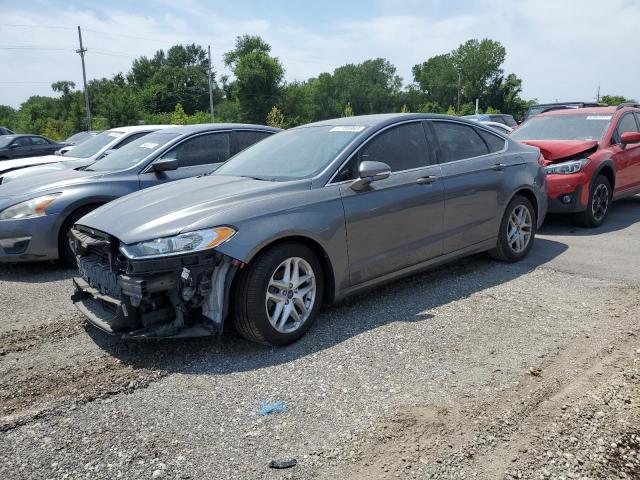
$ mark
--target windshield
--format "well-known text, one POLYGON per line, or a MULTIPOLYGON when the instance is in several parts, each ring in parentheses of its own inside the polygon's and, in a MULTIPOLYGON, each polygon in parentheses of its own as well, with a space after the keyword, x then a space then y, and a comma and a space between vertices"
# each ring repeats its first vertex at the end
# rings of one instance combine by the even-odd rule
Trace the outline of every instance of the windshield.
POLYGON ((609 126, 612 115, 602 114, 587 114, 575 115, 561 115, 539 116, 533 117, 523 124, 511 134, 511 138, 519 141, 522 140, 600 140, 609 126))
POLYGON ((242 176, 270 180, 280 180, 298 179, 310 177, 318 173, 328 165, 336 156, 365 127, 357 126, 340 127, 324 126, 298 128, 281 132, 257 143, 236 155, 225 164, 215 171, 214 175, 242 176))
POLYGON ((66 143, 78 143, 91 137, 91 134, 85 131, 83 131, 72 135, 65 140, 63 141, 66 143))
POLYGON ((167 133, 155 132, 143 136, 135 140, 96 162, 86 169, 89 171, 115 171, 127 169, 136 165, 142 160, 155 151, 159 149, 180 135, 176 133, 167 133))
POLYGON ((2 148, 8 146, 15 137, 11 136, 0 136, 0 148, 2 148))
POLYGON ((83 142, 78 146, 66 153, 66 156, 78 158, 89 158, 96 154, 106 146, 124 134, 123 132, 119 131, 110 130, 101 133, 83 142))

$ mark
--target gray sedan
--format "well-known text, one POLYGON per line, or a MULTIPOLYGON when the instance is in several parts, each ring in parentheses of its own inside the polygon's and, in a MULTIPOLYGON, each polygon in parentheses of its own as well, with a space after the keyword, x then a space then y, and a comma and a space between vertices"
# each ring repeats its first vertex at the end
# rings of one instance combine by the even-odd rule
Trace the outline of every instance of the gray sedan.
POLYGON ((329 120, 281 132, 240 153, 210 176, 194 178, 130 195, 98 209, 81 219, 72 230, 81 275, 74 279, 76 290, 73 299, 92 324, 126 338, 192 336, 221 332, 228 315, 242 335, 251 340, 274 345, 288 344, 301 337, 314 321, 322 304, 334 302, 352 293, 466 255, 488 250, 496 259, 511 262, 524 258, 533 246, 536 230, 545 217, 547 206, 544 175, 538 150, 511 140, 486 126, 452 117, 421 114, 389 114, 329 120))
POLYGON ((76 221, 97 207, 122 196, 145 188, 211 172, 235 153, 279 130, 257 125, 227 124, 207 124, 178 127, 161 130, 145 135, 91 165, 28 176, 0 185, 0 262, 8 262, 62 259, 70 263, 75 263, 72 246, 67 233, 76 221))

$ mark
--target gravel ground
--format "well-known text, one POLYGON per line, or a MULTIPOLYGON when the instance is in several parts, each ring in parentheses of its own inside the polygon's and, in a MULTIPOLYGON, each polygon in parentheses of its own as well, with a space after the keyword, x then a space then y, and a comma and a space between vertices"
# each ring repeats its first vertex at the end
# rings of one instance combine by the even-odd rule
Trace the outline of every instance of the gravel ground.
POLYGON ((594 232, 573 228, 562 219, 550 218, 529 259, 517 265, 498 264, 481 255, 365 293, 325 310, 318 322, 300 342, 286 348, 272 349, 250 344, 231 332, 220 339, 171 342, 122 343, 89 327, 68 303, 70 273, 48 264, 0 268, 0 478, 218 478, 222 479, 411 478, 640 478, 640 259, 640 198, 617 203, 605 227, 594 232), (258 412, 265 402, 281 401, 289 411, 262 416, 258 412), (298 465, 288 470, 269 469, 269 460, 296 458, 298 465))

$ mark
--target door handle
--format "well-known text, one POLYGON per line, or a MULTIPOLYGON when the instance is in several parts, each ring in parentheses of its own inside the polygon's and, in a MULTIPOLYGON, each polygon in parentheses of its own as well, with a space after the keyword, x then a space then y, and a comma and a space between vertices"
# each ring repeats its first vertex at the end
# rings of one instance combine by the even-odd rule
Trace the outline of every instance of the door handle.
POLYGON ((437 176, 433 175, 428 175, 430 176, 421 177, 416 180, 417 185, 418 184, 430 184, 437 180, 438 178, 437 176))
POLYGON ((507 165, 503 163, 495 163, 491 168, 496 171, 498 171, 502 170, 507 167, 507 165))

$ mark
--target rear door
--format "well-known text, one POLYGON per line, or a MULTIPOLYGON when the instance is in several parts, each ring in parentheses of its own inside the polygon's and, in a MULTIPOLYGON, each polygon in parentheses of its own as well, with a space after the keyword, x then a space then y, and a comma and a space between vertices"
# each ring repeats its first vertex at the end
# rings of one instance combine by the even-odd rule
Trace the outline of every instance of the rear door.
POLYGON ((33 156, 48 155, 53 154, 55 149, 52 144, 48 142, 45 138, 38 136, 31 136, 30 139, 32 147, 31 150, 31 155, 33 156))
POLYGON ((335 177, 339 184, 345 215, 347 233, 350 279, 351 285, 357 285, 398 270, 415 265, 441 254, 442 246, 443 187, 440 178, 441 173, 427 140, 422 121, 414 121, 390 127, 378 133, 360 148, 342 168, 335 177), (373 182, 361 191, 350 188, 357 174, 359 163, 365 160, 383 162, 389 165, 392 171, 389 178, 373 182))
POLYGON ((509 175, 510 163, 502 159, 502 153, 506 148, 506 139, 487 131, 454 121, 437 120, 431 123, 438 142, 444 189, 444 254, 470 247, 495 237, 502 213, 501 202, 506 190, 505 176, 509 175))
POLYGON ((162 155, 159 159, 172 159, 177 160, 178 166, 177 170, 158 172, 154 172, 149 166, 139 175, 141 188, 145 188, 157 184, 196 176, 211 172, 217 168, 229 158, 231 153, 231 131, 220 131, 196 134, 182 141, 162 155))
POLYGON ((613 156, 616 168, 616 180, 615 191, 621 193, 628 190, 632 190, 640 186, 640 143, 630 144, 623 146, 620 140, 622 134, 626 132, 638 132, 639 130, 634 113, 628 111, 621 116, 615 129, 612 141, 614 145, 612 146, 613 156))

